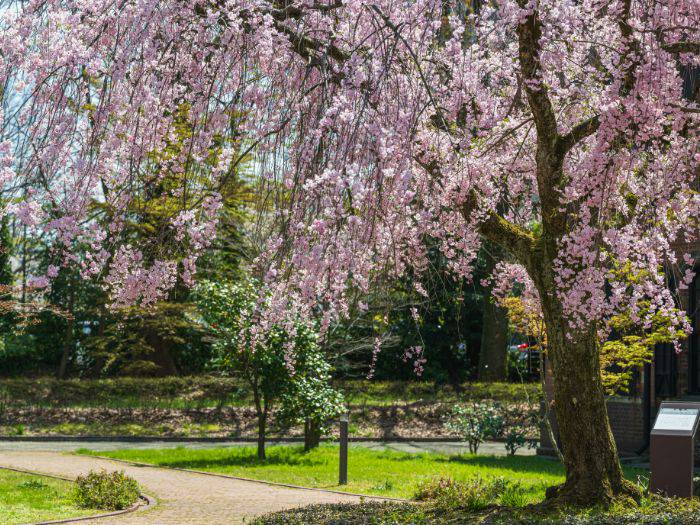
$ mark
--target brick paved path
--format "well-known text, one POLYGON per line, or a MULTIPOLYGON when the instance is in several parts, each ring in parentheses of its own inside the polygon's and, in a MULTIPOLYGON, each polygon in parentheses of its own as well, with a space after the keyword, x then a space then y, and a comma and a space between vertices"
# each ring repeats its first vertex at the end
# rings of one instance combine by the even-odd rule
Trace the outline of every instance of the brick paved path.
POLYGON ((29 470, 34 472, 73 477, 93 469, 122 470, 139 481, 146 494, 157 498, 158 502, 154 508, 116 517, 79 522, 94 525, 230 525, 245 523, 247 518, 269 512, 317 503, 348 502, 359 502, 359 498, 317 491, 285 488, 256 483, 151 467, 136 466, 83 456, 76 456, 50 452, 0 452, 0 466, 29 470))

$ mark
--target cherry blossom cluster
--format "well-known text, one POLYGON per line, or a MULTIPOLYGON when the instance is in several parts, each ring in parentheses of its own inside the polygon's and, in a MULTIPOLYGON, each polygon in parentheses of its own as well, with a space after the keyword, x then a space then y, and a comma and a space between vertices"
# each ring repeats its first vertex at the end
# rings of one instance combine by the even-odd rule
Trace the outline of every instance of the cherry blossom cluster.
POLYGON ((509 248, 542 298, 541 270, 505 234, 516 231, 522 240, 556 237, 556 256, 548 255, 556 277, 556 293, 573 331, 600 325, 621 309, 635 309, 642 299, 652 299, 651 312, 672 311, 674 301, 660 270, 673 265, 690 280, 690 260, 677 253, 676 244, 697 238, 700 197, 697 191, 699 106, 688 95, 683 73, 699 67, 700 15, 697 0, 604 1, 498 0, 473 11, 460 2, 429 0, 220 0, 216 1, 4 0, 0 25, 0 85, 5 85, 0 143, 0 181, 17 219, 64 248, 67 264, 83 264, 85 275, 104 275, 118 302, 154 302, 178 280, 192 281, 196 258, 213 238, 220 189, 245 155, 253 155, 256 174, 280 187, 276 220, 279 227, 258 262, 280 316, 291 308, 295 316, 321 316, 324 324, 348 311, 351 292, 366 292, 376 280, 420 273, 428 267, 427 244, 437 243, 453 271, 468 278, 484 235, 509 248), (140 200, 159 179, 173 172, 184 174, 181 187, 168 189, 182 203, 166 242, 148 258, 122 235, 140 200), (630 267, 638 279, 632 284, 617 280, 619 267, 630 267), (549 187, 542 167, 557 175, 556 188, 549 187), (563 152, 561 162, 544 157, 544 151, 563 152), (509 226, 494 234, 494 216, 509 226))
POLYGON ((423 346, 414 346, 406 349, 402 357, 402 360, 405 364, 410 362, 413 366, 413 370, 417 377, 421 377, 424 371, 424 366, 427 360, 423 355, 423 346))

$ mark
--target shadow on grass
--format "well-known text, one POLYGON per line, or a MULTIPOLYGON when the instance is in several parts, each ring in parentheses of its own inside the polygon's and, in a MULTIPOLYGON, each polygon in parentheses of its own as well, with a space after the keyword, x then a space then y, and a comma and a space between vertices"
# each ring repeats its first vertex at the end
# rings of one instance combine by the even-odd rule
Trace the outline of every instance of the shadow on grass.
POLYGON ((231 449, 225 453, 212 457, 188 457, 187 451, 183 449, 183 457, 176 459, 164 459, 152 458, 149 462, 160 466, 200 470, 218 470, 230 467, 243 467, 247 468, 273 466, 297 466, 310 467, 324 464, 324 459, 310 456, 304 453, 302 447, 285 447, 269 449, 266 460, 258 459, 256 451, 252 449, 231 449))
POLYGON ((560 475, 564 474, 563 468, 558 461, 547 458, 532 456, 502 456, 462 454, 456 455, 435 455, 428 453, 405 453, 400 456, 395 452, 385 454, 380 454, 378 458, 399 462, 407 462, 419 460, 427 460, 440 464, 458 464, 487 469, 501 469, 525 473, 560 475))
POLYGON ((532 456, 502 456, 454 455, 442 458, 436 458, 436 461, 441 462, 461 464, 484 468, 494 468, 510 470, 516 472, 558 475, 563 475, 564 471, 561 465, 558 461, 540 457, 532 456))

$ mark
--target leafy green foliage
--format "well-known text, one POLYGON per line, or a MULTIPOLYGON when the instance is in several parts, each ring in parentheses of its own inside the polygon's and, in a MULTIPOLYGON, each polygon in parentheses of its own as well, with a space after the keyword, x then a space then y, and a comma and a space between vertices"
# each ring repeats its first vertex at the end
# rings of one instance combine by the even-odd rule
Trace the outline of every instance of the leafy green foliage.
POLYGON ((362 295, 361 301, 367 305, 366 309, 357 308, 351 311, 348 321, 333 329, 328 344, 337 355, 337 368, 342 376, 352 378, 367 376, 367 365, 372 362, 374 341, 378 336, 382 341, 382 347, 374 367, 373 378, 416 380, 413 364, 402 361, 406 348, 421 346, 426 360, 421 378, 442 385, 457 387, 466 380, 474 379, 477 368, 483 317, 481 280, 484 268, 482 257, 478 261, 473 282, 455 278, 447 268, 448 262, 435 247, 428 247, 432 264, 419 276, 426 293, 425 297, 415 289, 415 277, 409 276, 399 282, 385 283, 362 295))
POLYGON ((13 241, 9 226, 9 217, 5 214, 0 220, 0 346, 2 343, 2 336, 8 333, 14 324, 14 317, 11 306, 11 287, 14 280, 14 276, 12 271, 13 241))
POLYGON ((191 314, 193 307, 187 303, 163 302, 147 310, 135 307, 122 309, 106 322, 106 326, 99 335, 87 338, 84 343, 85 351, 94 371, 103 376, 145 376, 174 375, 181 372, 195 372, 203 370, 209 361, 211 354, 209 347, 203 339, 204 333, 199 325, 192 320, 191 314))
POLYGON ((254 314, 260 306, 256 281, 241 281, 234 283, 217 283, 206 281, 197 286, 195 294, 205 327, 213 334, 217 368, 233 375, 240 375, 249 383, 259 421, 259 435, 263 438, 268 413, 274 404, 281 403, 280 420, 294 424, 311 420, 319 431, 324 431, 323 425, 331 418, 336 416, 342 409, 343 397, 330 383, 331 369, 317 343, 317 334, 307 323, 297 322, 292 335, 280 326, 274 326, 265 334, 255 334, 254 314))
POLYGON ((329 430, 329 422, 344 410, 344 398, 341 392, 331 385, 331 367, 318 347, 314 345, 307 348, 306 352, 298 356, 295 366, 295 374, 287 387, 282 394, 280 410, 277 415, 278 419, 291 425, 302 424, 308 421, 313 423, 314 428, 321 434, 327 434, 329 430))
POLYGON ((486 403, 475 403, 470 405, 454 407, 451 415, 446 423, 447 429, 460 435, 461 439, 467 442, 471 453, 477 453, 479 447, 486 439, 496 437, 502 433, 504 426, 504 419, 498 406, 494 404, 486 403))
MULTIPOLYGON (((651 317, 648 328, 644 329, 627 313, 615 316, 609 321, 615 336, 602 344, 600 350, 601 372, 603 384, 609 394, 628 393, 633 374, 646 364, 652 361, 654 354, 654 350, 658 345, 671 344, 675 341, 684 339, 686 335, 680 327, 673 325, 669 316, 656 312, 651 317)), ((642 301, 640 305, 642 318, 649 312, 651 304, 647 301, 642 301)))
POLYGON ((457 508, 461 508, 471 512, 478 511, 497 504, 513 507, 521 507, 529 502, 526 493, 520 484, 502 477, 484 478, 478 475, 467 480, 457 481, 448 477, 438 477, 427 481, 420 485, 414 497, 418 501, 430 501, 438 508, 447 510, 457 508))
POLYGON ((414 505, 403 503, 389 503, 370 502, 357 504, 337 504, 315 505, 293 510, 270 514, 254 520, 251 525, 402 525, 427 525, 431 522, 423 509, 414 505))
POLYGON ((507 451, 509 455, 513 456, 519 449, 523 447, 527 444, 526 435, 525 431, 521 428, 515 427, 510 427, 505 433, 505 446, 507 451))
MULTIPOLYGON (((230 375, 243 377, 249 384, 253 392, 254 401, 258 409, 269 408, 277 401, 287 387, 291 377, 291 371, 286 360, 289 349, 287 345, 288 335, 281 328, 275 328, 252 343, 254 324, 252 315, 256 308, 257 295, 254 281, 243 281, 232 283, 217 283, 206 281, 199 284, 194 292, 204 326, 213 335, 215 356, 214 361, 216 368, 230 375)), ((293 343, 293 355, 300 355, 315 343, 315 334, 311 333, 304 325, 300 325, 293 343)))
POLYGON ((478 476, 459 482, 448 479, 435 479, 433 486, 429 483, 420 490, 415 499, 426 500, 432 500, 437 508, 449 509, 459 507, 471 512, 482 510, 497 503, 511 483, 503 477, 487 479, 478 476))
POLYGON ((454 489, 458 482, 450 477, 435 477, 422 481, 419 485, 413 497, 414 500, 419 501, 424 501, 433 500, 454 489))
POLYGON ((86 475, 77 476, 74 494, 75 503, 80 507, 107 510, 122 510, 131 506, 138 500, 140 492, 138 482, 121 471, 107 472, 103 470, 99 472, 91 471, 86 475))

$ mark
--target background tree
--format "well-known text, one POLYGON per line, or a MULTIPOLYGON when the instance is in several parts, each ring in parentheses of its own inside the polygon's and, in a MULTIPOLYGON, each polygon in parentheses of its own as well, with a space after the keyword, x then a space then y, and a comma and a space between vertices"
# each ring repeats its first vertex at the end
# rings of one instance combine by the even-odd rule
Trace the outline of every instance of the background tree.
POLYGON ((281 422, 293 425, 304 425, 304 450, 309 451, 319 446, 321 437, 329 432, 331 428, 330 424, 344 411, 344 397, 331 383, 331 367, 319 346, 315 345, 308 345, 302 353, 297 353, 294 365, 294 373, 282 394, 278 417, 281 422))
MULTIPOLYGON (((483 324, 479 360, 479 369, 478 376, 481 381, 505 381, 508 376, 507 360, 508 356, 509 330, 507 311, 494 296, 492 288, 488 285, 483 294, 483 324)), ((485 264, 484 274, 488 277, 496 270, 498 262, 503 260, 504 252, 500 246, 490 243, 486 243, 482 251, 485 264)))
POLYGON ((216 356, 215 367, 230 375, 242 377, 251 389, 258 423, 258 459, 265 459, 265 446, 269 415, 275 406, 281 405, 281 420, 291 424, 303 422, 307 425, 306 444, 309 449, 317 445, 328 419, 337 415, 342 407, 342 396, 330 386, 330 369, 317 344, 317 334, 304 323, 298 322, 290 327, 274 326, 264 333, 258 333, 254 317, 260 314, 256 281, 242 281, 237 283, 220 283, 204 282, 198 285, 196 293, 197 301, 205 326, 213 334, 216 356))

